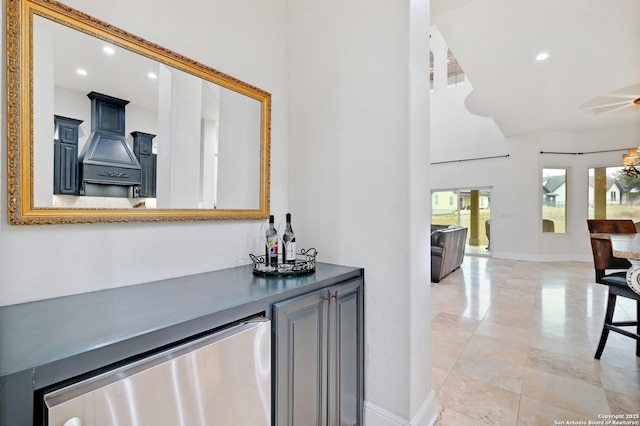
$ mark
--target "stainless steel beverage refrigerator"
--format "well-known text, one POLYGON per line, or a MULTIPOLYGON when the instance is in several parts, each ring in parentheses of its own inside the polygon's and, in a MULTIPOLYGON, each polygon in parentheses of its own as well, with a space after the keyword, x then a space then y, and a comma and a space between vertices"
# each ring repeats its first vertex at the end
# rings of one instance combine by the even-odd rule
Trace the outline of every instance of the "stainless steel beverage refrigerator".
POLYGON ((271 337, 270 322, 265 319, 256 319, 186 343, 46 394, 44 398, 47 407, 48 425, 53 426, 148 426, 175 425, 206 426, 271 425, 271 337))

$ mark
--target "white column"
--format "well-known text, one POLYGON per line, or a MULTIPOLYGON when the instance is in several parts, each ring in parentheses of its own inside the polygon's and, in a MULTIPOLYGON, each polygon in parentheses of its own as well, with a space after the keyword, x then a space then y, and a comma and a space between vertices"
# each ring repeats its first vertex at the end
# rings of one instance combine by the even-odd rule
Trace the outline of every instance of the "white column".
POLYGON ((218 164, 219 129, 220 117, 220 94, 221 88, 219 85, 202 80, 202 100, 201 147, 201 161, 200 165, 201 169, 201 207, 211 209, 217 206, 218 164))
POLYGON ((202 118, 202 150, 201 167, 202 173, 201 186, 201 207, 209 209, 216 207, 217 193, 217 171, 218 139, 218 125, 216 121, 202 118))
POLYGON ((300 246, 316 246, 322 261, 365 267, 365 395, 365 425, 370 426, 427 425, 435 420, 434 393, 431 388, 430 300, 429 195, 429 0, 353 0, 346 2, 339 0, 299 0, 289 3, 289 192, 290 208, 296 219, 296 236, 300 246))
POLYGON ((260 102, 254 99, 223 88, 220 94, 220 114, 218 156, 218 173, 217 204, 218 208, 234 208, 255 209, 259 208, 260 192, 260 138, 261 106, 260 102))
POLYGON ((156 206, 159 208, 171 208, 171 163, 172 149, 173 145, 171 139, 171 85, 172 75, 170 69, 163 65, 159 65, 158 74, 158 133, 154 141, 157 147, 157 164, 156 187, 156 206))
POLYGON ((201 138, 201 80, 191 75, 161 65, 159 75, 159 110, 158 159, 157 194, 157 207, 164 208, 198 208, 200 201, 200 166, 201 138))
MULTIPOLYGON (((49 22, 36 16, 33 23, 37 28, 33 33, 33 94, 34 98, 33 103, 33 162, 38 166, 33 168, 33 178, 34 206, 39 207, 52 206, 53 202, 54 137, 54 39, 53 33, 45 23, 49 22)), ((28 191, 21 195, 29 198, 28 191)), ((30 161, 27 157, 21 161, 30 161)))

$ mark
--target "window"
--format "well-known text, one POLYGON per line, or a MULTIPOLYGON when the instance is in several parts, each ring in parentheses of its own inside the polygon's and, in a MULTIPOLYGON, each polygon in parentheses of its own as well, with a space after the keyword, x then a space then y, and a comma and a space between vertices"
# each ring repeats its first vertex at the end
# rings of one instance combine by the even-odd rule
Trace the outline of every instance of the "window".
POLYGON ((625 174, 622 167, 600 167, 589 169, 588 173, 589 185, 589 192, 588 196, 589 204, 589 208, 588 219, 631 219, 635 222, 640 221, 640 211, 637 209, 640 204, 640 178, 630 177, 625 174))
POLYGON ((567 173, 566 169, 558 169, 544 168, 542 172, 542 229, 544 233, 566 233, 566 220, 567 214, 566 210, 567 192, 567 173))
POLYGON ((432 51, 430 51, 430 90, 433 90, 434 88, 434 55, 432 51))
POLYGON ((458 62, 452 53, 450 49, 448 49, 447 54, 447 82, 448 86, 453 86, 461 84, 465 82, 465 76, 463 71, 458 62))
POLYGON ((490 188, 467 188, 450 190, 432 191, 431 220, 431 226, 454 225, 462 225, 468 228, 465 254, 479 254, 483 255, 489 253, 490 247, 489 241, 490 237, 490 188), (457 199, 459 205, 453 205, 457 199), (442 205, 438 203, 441 199, 443 201, 442 205), (449 205, 445 202, 449 199, 449 205))

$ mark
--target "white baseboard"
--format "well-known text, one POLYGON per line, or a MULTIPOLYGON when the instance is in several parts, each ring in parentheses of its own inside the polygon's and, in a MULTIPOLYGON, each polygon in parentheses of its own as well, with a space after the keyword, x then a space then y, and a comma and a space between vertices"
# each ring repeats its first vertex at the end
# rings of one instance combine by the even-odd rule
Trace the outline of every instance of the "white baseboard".
POLYGON ((593 260, 592 255, 565 255, 559 254, 555 255, 525 254, 521 253, 499 252, 492 252, 490 257, 504 259, 525 261, 544 262, 560 261, 567 262, 592 262, 593 260))
POLYGON ((429 394, 414 417, 410 421, 390 412, 379 406, 368 401, 364 401, 364 426, 433 426, 437 419, 438 414, 435 410, 435 394, 432 389, 429 394))

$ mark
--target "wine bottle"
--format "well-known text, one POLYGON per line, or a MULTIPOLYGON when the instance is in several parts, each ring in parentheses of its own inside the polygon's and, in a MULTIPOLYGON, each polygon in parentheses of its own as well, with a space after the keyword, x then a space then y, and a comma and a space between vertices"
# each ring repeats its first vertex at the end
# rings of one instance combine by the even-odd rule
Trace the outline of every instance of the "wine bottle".
POLYGON ((274 224, 274 216, 270 214, 269 221, 269 225, 266 231, 266 246, 265 265, 270 266, 277 267, 278 261, 278 234, 274 224))
POLYGON ((295 263, 296 255, 296 241, 294 232, 291 225, 291 214, 287 212, 286 217, 286 226, 282 238, 284 247, 283 249, 284 263, 293 264, 295 263))

